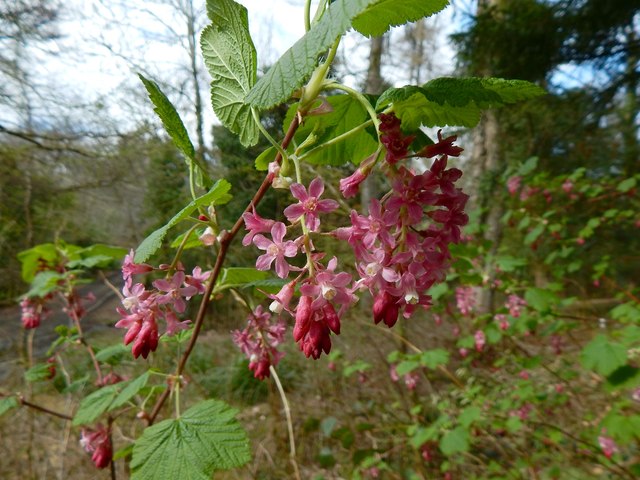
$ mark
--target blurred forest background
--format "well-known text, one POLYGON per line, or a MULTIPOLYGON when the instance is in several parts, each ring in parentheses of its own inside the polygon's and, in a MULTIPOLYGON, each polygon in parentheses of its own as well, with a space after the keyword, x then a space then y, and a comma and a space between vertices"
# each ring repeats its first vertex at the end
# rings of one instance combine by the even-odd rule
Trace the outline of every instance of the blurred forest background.
MULTIPOLYGON (((549 91, 545 97, 485 114, 476 129, 455 131, 465 152, 456 165, 464 171, 465 190, 470 196, 472 222, 466 232, 470 240, 456 252, 464 261, 447 293, 452 297, 455 284, 479 286, 477 314, 498 312, 504 302, 503 281, 527 298, 530 307, 542 312, 552 302, 573 301, 554 321, 573 319, 580 327, 544 323, 546 345, 568 332, 581 348, 596 330, 639 323, 640 218, 637 188, 640 177, 640 0, 482 0, 453 2, 448 20, 430 19, 400 28, 381 38, 350 40, 338 54, 361 57, 361 69, 339 59, 333 75, 358 85, 374 96, 393 84, 422 83, 441 75, 491 76, 532 81, 549 91), (610 312, 621 305, 628 305, 612 316, 610 312)), ((215 178, 225 177, 232 183, 234 199, 224 211, 222 222, 234 222, 263 177, 253 166, 264 144, 246 151, 232 135, 210 119, 209 78, 199 53, 198 34, 207 20, 202 2, 195 0, 96 1, 95 11, 75 10, 74 4, 52 0, 0 0, 0 304, 11 305, 25 291, 16 254, 39 243, 61 240, 79 245, 104 243, 132 248, 189 201, 185 162, 167 138, 133 72, 140 72, 158 82, 186 120, 199 156, 215 178), (116 35, 95 35, 95 56, 113 56, 128 64, 130 75, 117 86, 100 94, 100 85, 93 85, 88 95, 68 80, 81 68, 86 49, 61 49, 70 17, 89 27, 98 10, 116 35), (183 52, 179 63, 149 63, 144 50, 154 44, 179 46, 183 52), (135 29, 145 30, 147 22, 156 22, 154 33, 141 32, 146 42, 129 49, 121 42, 135 29), (50 76, 41 70, 44 61, 74 66, 50 76)), ((635 442, 626 461, 603 472, 611 478, 633 478, 638 459, 637 434, 628 434, 635 442)), ((342 451, 351 449, 324 422, 299 428, 326 432, 326 445, 342 442, 342 451)), ((256 253, 237 247, 230 256, 233 266, 250 266, 256 253)), ((283 111, 271 111, 264 119, 265 126, 280 139, 283 111)), ((328 471, 335 467, 334 453, 323 450, 315 460, 328 471)), ((272 193, 261 207, 268 215, 278 209, 278 196, 272 193)), ((476 321, 450 312, 453 303, 437 312, 453 321, 476 321)), ((453 352, 466 347, 447 332, 444 346, 453 352)), ((620 409, 622 418, 639 418, 637 403, 620 409)), ((363 205, 380 187, 371 182, 359 200, 363 205)), ((582 478, 580 472, 598 477, 603 471, 579 467, 573 478, 582 478)), ((367 378, 365 366, 350 362, 351 373, 367 378)), ((334 183, 352 170, 347 166, 335 169, 334 183)), ((240 319, 222 319, 227 330, 240 327, 240 319)), ((474 452, 489 464, 495 452, 474 452)), ((607 409, 602 396, 584 396, 607 409)), ((629 354, 629 367, 637 374, 637 358, 629 354)), ((354 386, 358 399, 366 394, 354 386)), ((463 335, 477 329, 462 327, 463 335)))

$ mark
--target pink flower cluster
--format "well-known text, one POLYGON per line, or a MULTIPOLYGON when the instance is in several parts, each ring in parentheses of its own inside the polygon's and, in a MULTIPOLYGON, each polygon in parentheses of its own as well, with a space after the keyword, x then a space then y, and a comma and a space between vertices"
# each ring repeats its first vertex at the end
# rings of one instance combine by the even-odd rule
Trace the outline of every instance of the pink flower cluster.
POLYGON ((505 306, 509 311, 510 315, 515 318, 520 318, 521 314, 522 307, 526 306, 527 302, 522 298, 514 294, 508 296, 507 303, 506 301, 505 306))
POLYGON ((37 328, 48 312, 45 304, 46 300, 47 299, 35 297, 32 298, 26 297, 20 301, 21 313, 21 319, 24 329, 30 329, 37 328))
POLYGON ((82 429, 80 443, 85 451, 92 454, 92 460, 96 467, 100 469, 106 468, 111 463, 113 454, 113 449, 109 434, 109 430, 105 427, 99 424, 98 424, 95 429, 82 429))
MULTIPOLYGON (((331 334, 340 334, 342 314, 357 300, 355 292, 368 290, 374 298, 373 307, 374 322, 393 327, 401 313, 407 319, 419 308, 427 308, 432 298, 425 293, 431 286, 444 279, 450 258, 449 245, 461 241, 461 228, 468 220, 464 207, 468 198, 454 183, 463 175, 459 169, 447 168, 447 156, 458 156, 462 149, 453 145, 456 136, 444 138, 438 131, 438 142, 412 154, 408 151, 415 136, 405 136, 401 130, 400 120, 392 114, 381 114, 380 139, 386 151, 382 168, 391 185, 391 191, 379 199, 372 199, 367 216, 352 210, 350 214, 351 225, 331 232, 334 237, 349 243, 355 253, 358 278, 354 279, 351 274, 338 270, 338 262, 335 257, 324 263, 324 253, 316 251, 311 234, 320 233, 321 216, 336 210, 340 204, 332 199, 322 199, 324 184, 321 178, 316 178, 306 187, 298 183, 291 184, 290 191, 297 201, 283 210, 289 224, 260 217, 254 210, 243 215, 247 231, 242 245, 253 244, 264 252, 257 258, 256 269, 269 270, 273 265, 279 278, 288 278, 291 271, 296 272, 297 277, 285 285, 278 294, 272 296, 271 311, 279 315, 288 314, 295 318, 293 337, 305 355, 316 359, 331 350, 331 334), (413 156, 438 157, 425 173, 415 173, 398 162, 413 156), (306 264, 300 267, 290 264, 290 260, 300 253, 306 255, 306 264), (299 224, 302 228, 299 235, 286 240, 287 233, 299 224), (297 284, 300 296, 293 302, 297 284)), ((340 190, 345 197, 355 196, 362 182, 376 165, 379 156, 375 154, 363 162, 354 174, 340 181, 340 190)), ((260 322, 252 321, 257 325, 235 335, 238 343, 247 355, 264 359, 269 347, 255 342, 247 343, 252 331, 261 331, 260 322)), ((264 368, 257 365, 253 369, 258 377, 266 376, 264 368)), ((269 358, 264 364, 273 364, 269 358)))
MULTIPOLYGON (((183 266, 179 265, 174 273, 167 278, 155 280, 153 284, 154 289, 147 290, 143 283, 133 283, 133 275, 147 273, 155 269, 148 264, 134 264, 133 259, 133 250, 125 258, 122 270, 125 283, 122 291, 124 296, 122 303, 124 308, 117 308, 121 318, 116 324, 116 328, 127 328, 124 340, 125 346, 133 342, 132 353, 135 358, 142 357, 147 358, 149 353, 156 350, 159 338, 158 320, 162 319, 166 325, 165 334, 172 335, 189 327, 190 320, 179 321, 178 316, 186 311, 186 302, 194 296, 206 292, 204 283, 209 277, 211 272, 202 272, 201 267, 195 267, 191 275, 186 275, 183 266)), ((158 270, 168 270, 169 266, 161 266, 158 270)))
POLYGON ((613 455, 613 454, 618 452, 619 450, 618 446, 612 438, 606 435, 606 431, 604 428, 601 433, 598 437, 598 443, 604 454, 606 458, 610 459, 613 455))
POLYGON ((468 287, 457 287, 455 291, 456 303, 458 309, 463 316, 467 316, 471 314, 475 308, 476 300, 476 296, 473 287, 468 287))
POLYGON ((233 341, 249 359, 249 367, 254 373, 255 378, 262 379, 270 377, 270 365, 276 366, 285 354, 276 349, 283 342, 286 326, 284 321, 280 318, 272 322, 272 315, 264 310, 260 305, 248 316, 246 327, 242 330, 237 330, 232 333, 233 341))

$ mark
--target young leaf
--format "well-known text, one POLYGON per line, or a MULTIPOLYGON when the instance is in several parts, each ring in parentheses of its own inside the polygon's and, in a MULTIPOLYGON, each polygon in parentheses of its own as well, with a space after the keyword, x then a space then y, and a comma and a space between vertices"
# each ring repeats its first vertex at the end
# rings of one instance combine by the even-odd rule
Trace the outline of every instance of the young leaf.
POLYGON ((60 281, 65 279, 69 275, 48 270, 37 273, 33 279, 29 291, 24 295, 27 297, 44 297, 57 288, 60 281))
POLYGON ((213 186, 210 191, 198 198, 192 201, 172 218, 168 223, 156 230, 144 239, 135 252, 134 262, 139 263, 144 262, 159 249, 165 236, 170 228, 191 215, 199 206, 214 205, 221 205, 227 203, 231 198, 229 192, 231 185, 225 179, 219 179, 213 186))
MULTIPOLYGON (((196 160, 194 148, 187 131, 176 109, 156 83, 146 78, 142 75, 138 74, 146 89, 150 99, 155 106, 154 110, 158 115, 161 120, 166 131, 168 133, 176 147, 183 153, 187 160, 187 164, 193 165, 200 177, 206 180, 206 185, 211 185, 211 180, 202 165, 196 160)), ((203 187, 205 182, 199 182, 203 187)))
POLYGON ((252 116, 251 107, 244 102, 244 98, 256 82, 256 70, 257 66, 256 51, 249 32, 247 9, 233 0, 208 0, 207 5, 208 14, 213 23, 203 30, 200 41, 205 63, 212 77, 211 92, 212 106, 216 114, 225 127, 238 135, 243 146, 255 145, 259 138, 259 130, 252 116))
POLYGON ((0 399, 0 416, 1 416, 7 412, 19 406, 19 403, 15 396, 11 396, 9 397, 0 399))
POLYGON ((268 109, 288 99, 294 90, 298 89, 306 81, 317 66, 318 57, 327 51, 337 38, 344 34, 351 26, 351 20, 366 9, 370 5, 377 2, 374 0, 337 0, 331 3, 318 22, 288 50, 280 58, 254 86, 244 100, 258 109, 268 109))
POLYGON ((581 353, 581 361, 584 368, 593 370, 606 377, 620 367, 626 364, 627 358, 627 351, 623 346, 617 343, 611 342, 603 335, 597 335, 590 343, 585 346, 581 353))
POLYGON ((135 379, 131 381, 122 389, 118 395, 113 401, 107 410, 111 411, 124 405, 136 395, 141 389, 145 387, 150 376, 148 371, 135 379))
POLYGON ((370 5, 360 14, 353 20, 353 26, 357 31, 366 36, 380 36, 394 26, 402 25, 408 22, 413 22, 425 17, 431 16, 444 8, 449 4, 448 0, 378 0, 370 5))
POLYGON ((31 283, 41 266, 39 262, 43 261, 49 263, 55 262, 58 258, 58 251, 55 244, 51 243, 44 244, 40 244, 27 250, 22 251, 16 256, 22 265, 22 271, 21 269, 22 279, 27 283, 31 283))
POLYGON ((89 395, 82 400, 73 420, 72 424, 75 426, 92 423, 104 413, 105 413, 118 393, 118 385, 111 385, 109 386, 103 387, 89 395))
MULTIPOLYGON (((363 106, 349 95, 335 95, 325 99, 332 107, 332 112, 318 116, 311 116, 306 119, 304 125, 298 129, 295 138, 299 145, 312 133, 316 136, 316 141, 301 153, 306 154, 305 161, 315 164, 326 165, 342 165, 350 162, 357 165, 363 160, 375 152, 378 144, 376 139, 365 129, 358 131, 342 141, 324 148, 313 149, 318 145, 322 144, 367 122, 369 115, 363 106)), ((288 125, 296 113, 295 104, 288 112, 284 124, 288 125)))
POLYGON ((241 466, 250 460, 250 451, 246 433, 234 417, 237 411, 223 402, 215 400, 207 400, 196 405, 185 412, 180 418, 167 420, 147 428, 135 443, 131 462, 132 480, 153 480, 161 478, 172 479, 184 478, 209 480, 215 470, 227 469, 241 466))
POLYGON ((35 365, 29 369, 24 373, 25 379, 28 382, 33 382, 46 380, 51 377, 51 369, 50 371, 51 364, 45 363, 40 363, 35 365))

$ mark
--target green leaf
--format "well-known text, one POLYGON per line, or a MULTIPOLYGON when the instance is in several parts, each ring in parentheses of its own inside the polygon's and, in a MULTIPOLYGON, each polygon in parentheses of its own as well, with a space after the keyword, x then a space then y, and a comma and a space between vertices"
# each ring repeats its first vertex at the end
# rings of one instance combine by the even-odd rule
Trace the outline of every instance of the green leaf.
POLYGON ((393 109, 402 121, 404 129, 411 130, 417 129, 421 125, 430 126, 460 126, 473 127, 479 122, 481 110, 500 106, 536 97, 545 93, 543 89, 529 82, 518 80, 507 80, 496 78, 481 78, 471 77, 461 78, 443 77, 432 80, 421 87, 411 86, 389 89, 380 96, 377 105, 378 110, 392 103, 393 109))
POLYGON ((52 264, 57 262, 59 255, 56 245, 52 243, 44 243, 27 250, 22 251, 16 256, 22 265, 21 275, 23 280, 27 283, 31 283, 35 276, 41 268, 41 262, 52 264))
POLYGON ((109 385, 98 390, 90 394, 82 400, 74 417, 72 424, 75 426, 94 423, 93 422, 97 419, 104 413, 105 413, 118 394, 118 385, 109 385))
POLYGON ((277 155, 277 150, 272 146, 263 151, 255 160, 255 166, 256 170, 261 171, 267 171, 270 163, 274 161, 277 155))
POLYGON ((33 279, 29 291, 24 295, 27 297, 45 297, 45 296, 58 288, 59 283, 67 278, 68 274, 48 270, 37 273, 33 279))
POLYGON ((545 225, 542 223, 537 224, 532 230, 528 232, 523 241, 525 245, 529 246, 535 242, 545 230, 545 225))
POLYGON ((530 288, 526 290, 524 298, 529 306, 540 312, 546 312, 548 311, 559 302, 558 296, 548 290, 540 288, 530 288))
POLYGON ((620 367, 626 364, 627 360, 627 351, 622 345, 609 341, 607 337, 603 335, 597 335, 590 343, 585 346, 581 353, 581 361, 583 366, 587 369, 593 370, 606 377, 620 367))
POLYGON ((463 410, 460 414, 458 418, 458 422, 459 422, 461 426, 467 428, 473 423, 481 418, 481 411, 479 407, 473 406, 469 406, 463 410))
POLYGON ((0 416, 1 416, 11 410, 19 406, 19 403, 16 397, 13 396, 0 399, 0 416))
POLYGON ((446 365, 449 360, 449 352, 443 349, 434 349, 423 352, 420 356, 420 363, 427 368, 434 369, 441 365, 446 365))
POLYGON ((207 12, 213 23, 205 28, 201 35, 200 42, 205 63, 212 77, 211 90, 211 98, 214 111, 224 126, 238 135, 243 146, 255 145, 259 138, 259 131, 251 112, 251 106, 245 103, 244 99, 256 82, 256 70, 257 66, 256 51, 249 32, 247 9, 233 0, 207 0, 207 12))
POLYGON ((393 88, 386 91, 379 97, 376 108, 380 109, 393 103, 393 110, 402 122, 402 128, 409 131, 418 129, 422 125, 429 127, 440 126, 457 126, 474 127, 480 120, 481 110, 474 104, 470 104, 464 107, 456 107, 448 105, 441 105, 428 99, 422 88, 414 86, 407 86, 400 88, 393 88))
POLYGON ((166 420, 145 429, 142 435, 135 443, 131 462, 132 480, 181 479, 200 480, 209 480, 215 470, 234 468, 243 465, 249 461, 251 457, 248 441, 245 431, 235 418, 237 411, 223 402, 216 400, 207 400, 192 407, 179 418, 166 420))
POLYGON ((51 378, 51 369, 50 371, 51 364, 47 363, 40 363, 35 365, 29 369, 24 373, 25 380, 28 382, 34 382, 47 380, 51 378))
MULTIPOLYGON (((313 164, 338 166, 350 162, 356 165, 376 151, 378 144, 377 139, 368 130, 363 128, 342 141, 328 147, 314 148, 322 145, 326 142, 363 124, 369 120, 369 115, 360 102, 347 95, 335 95, 325 99, 331 105, 332 111, 326 114, 307 117, 302 127, 297 130, 295 137, 296 141, 299 145, 310 135, 314 135, 315 141, 307 148, 302 150, 305 161, 313 164)), ((296 113, 296 104, 289 109, 283 125, 288 125, 296 113)))
POLYGON ((444 434, 440 441, 439 445, 441 450, 444 455, 449 456, 458 453, 467 451, 469 448, 469 435, 467 430, 462 427, 458 427, 444 434))
POLYGON ((624 180, 618 184, 617 190, 621 192, 625 193, 629 191, 635 187, 637 183, 636 178, 632 177, 624 180))
POLYGON ((289 49, 281 57, 254 86, 245 99, 249 104, 260 109, 268 109, 284 101, 309 78, 316 67, 319 56, 327 51, 338 37, 344 34, 351 26, 351 20, 361 13, 370 5, 377 2, 374 0, 337 0, 331 3, 318 22, 313 25, 308 32, 289 49))
POLYGON ((130 348, 122 343, 118 343, 104 348, 100 350, 96 353, 96 359, 100 362, 107 363, 112 365, 118 363, 120 357, 129 352, 130 348))
POLYGON ((231 267, 229 268, 224 268, 221 273, 216 284, 215 290, 220 291, 227 288, 233 288, 254 286, 256 282, 260 282, 271 278, 271 273, 264 271, 260 271, 255 268, 249 267, 231 267))
POLYGON ((198 198, 192 201, 172 218, 169 222, 149 235, 139 246, 135 253, 134 262, 139 263, 144 262, 160 248, 163 240, 169 229, 192 214, 199 206, 214 205, 221 205, 227 203, 231 198, 229 192, 231 185, 225 179, 219 179, 213 186, 210 191, 198 198))
POLYGON ((353 20, 353 26, 357 31, 366 36, 379 36, 383 34, 392 27, 402 25, 409 22, 413 22, 425 17, 431 16, 443 9, 449 4, 448 0, 378 0, 369 6, 353 20))
MULTIPOLYGON (((192 165, 199 174, 200 179, 205 178, 208 186, 212 183, 206 171, 200 163, 196 160, 194 148, 187 131, 177 111, 173 105, 155 82, 146 78, 142 74, 138 74, 146 89, 150 99, 155 106, 154 110, 160 118, 165 129, 175 145, 184 155, 187 160, 187 165, 192 165)), ((204 187, 204 182, 200 181, 199 184, 204 187)))
POLYGON ((528 175, 536 169, 538 164, 539 158, 534 156, 528 159, 519 167, 517 171, 518 175, 524 176, 528 175))
POLYGON ((527 265, 527 260, 523 258, 519 258, 507 255, 503 255, 496 258, 496 263, 500 270, 504 272, 512 272, 519 268, 527 265))
MULTIPOLYGON (((148 371, 130 382, 128 382, 113 401, 107 410, 111 411, 124 405, 136 395, 140 390, 146 386, 150 375, 148 371)), ((122 383, 118 385, 122 388, 122 383)))
POLYGON ((420 367, 420 362, 413 360, 406 360, 399 363, 396 367, 396 373, 400 376, 405 375, 420 367))

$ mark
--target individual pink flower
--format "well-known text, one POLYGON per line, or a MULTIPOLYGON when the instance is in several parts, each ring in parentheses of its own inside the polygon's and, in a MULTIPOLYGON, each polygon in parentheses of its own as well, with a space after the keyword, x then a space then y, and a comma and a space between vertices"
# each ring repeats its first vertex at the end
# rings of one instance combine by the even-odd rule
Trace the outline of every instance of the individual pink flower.
POLYGON ((572 181, 569 179, 567 179, 563 182, 562 187, 563 191, 566 193, 570 193, 572 190, 574 185, 572 181))
POLYGON ((126 255, 123 264, 122 268, 123 278, 127 281, 135 274, 140 274, 147 273, 153 271, 153 267, 145 263, 139 264, 134 263, 134 251, 130 250, 129 254, 126 255))
POLYGON ((186 308, 185 298, 189 299, 198 293, 198 288, 191 285, 182 286, 185 282, 185 273, 182 271, 176 271, 169 280, 165 279, 158 279, 153 282, 153 286, 162 292, 166 292, 162 295, 158 295, 157 300, 157 304, 163 304, 172 303, 175 310, 179 313, 183 313, 186 308))
POLYGON ((620 450, 614 440, 610 437, 606 436, 606 431, 607 430, 603 429, 600 436, 598 436, 598 441, 599 445, 607 459, 611 459, 612 455, 620 450))
POLYGON ((408 390, 413 391, 417 386, 419 379, 419 377, 418 373, 414 372, 408 372, 404 377, 404 383, 408 390))
POLYGON ((527 302, 522 298, 514 294, 508 296, 507 302, 505 304, 506 308, 508 309, 511 316, 515 318, 519 318, 521 314, 521 307, 526 306, 527 302))
POLYGON ((298 248, 292 240, 283 241, 286 230, 286 226, 281 222, 277 222, 272 226, 271 231, 273 242, 261 234, 256 235, 253 240, 254 244, 260 249, 266 251, 266 253, 257 258, 256 265, 257 270, 268 270, 275 259, 275 266, 276 274, 281 278, 287 278, 290 268, 284 257, 293 257, 297 254, 298 248))
POLYGON ((634 389, 631 395, 631 397, 634 401, 639 402, 640 402, 640 387, 634 389))
POLYGON ((373 310, 375 324, 382 322, 390 328, 394 326, 397 321, 400 307, 400 301, 399 297, 393 296, 387 290, 383 290, 378 293, 374 299, 373 310))
POLYGON ((208 226, 204 231, 199 237, 199 240, 206 246, 213 246, 217 239, 217 237, 212 227, 208 226))
POLYGON ((95 429, 82 429, 80 443, 86 452, 92 453, 92 460, 96 467, 100 469, 106 468, 112 462, 113 450, 108 429, 99 424, 98 424, 95 429))
POLYGON ((519 189, 521 184, 522 178, 521 176, 512 176, 514 177, 510 177, 507 181, 507 187, 509 194, 513 196, 519 189))
POLYGON ((466 316, 473 312, 476 303, 475 292, 473 287, 457 287, 455 291, 456 303, 458 308, 462 315, 466 316))
POLYGON ((193 270, 191 275, 186 275, 184 282, 185 284, 196 288, 198 294, 204 294, 206 289, 204 284, 209 278, 211 274, 211 271, 207 271, 203 272, 200 266, 196 266, 193 270))
POLYGON ((290 302, 293 297, 295 290, 296 281, 294 280, 284 285, 281 289, 277 294, 268 294, 268 297, 273 300, 268 309, 274 313, 280 314, 284 310, 290 312, 289 307, 290 302))
POLYGON ((293 223, 304 215, 306 224, 309 229, 314 232, 318 231, 320 223, 318 213, 329 213, 338 208, 338 202, 332 199, 318 200, 324 191, 324 185, 321 178, 317 177, 310 183, 308 194, 305 187, 298 183, 292 184, 290 188, 292 195, 299 200, 299 203, 291 205, 285 208, 284 213, 288 220, 293 223))
POLYGON ((477 352, 482 352, 483 349, 486 343, 486 337, 483 331, 482 330, 478 330, 474 335, 474 339, 475 347, 477 352))
POLYGON ((462 348, 459 349, 459 353, 462 358, 466 358, 467 357, 469 352, 467 348, 462 347, 462 348))
POLYGON ((375 153, 363 161, 353 174, 346 178, 340 180, 339 185, 340 191, 346 199, 355 196, 359 190, 359 186, 368 176, 376 162, 378 156, 378 152, 375 153))
POLYGON ((242 241, 242 246, 247 246, 251 244, 255 235, 261 233, 269 232, 275 223, 275 221, 270 219, 266 219, 259 216, 254 209, 252 212, 245 212, 242 216, 245 224, 245 228, 249 231, 244 237, 242 241))

